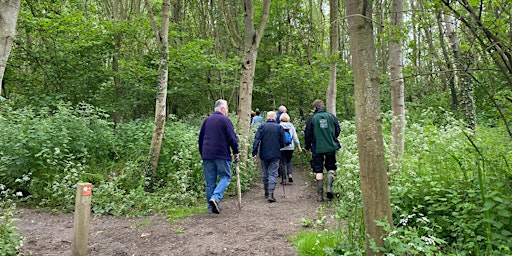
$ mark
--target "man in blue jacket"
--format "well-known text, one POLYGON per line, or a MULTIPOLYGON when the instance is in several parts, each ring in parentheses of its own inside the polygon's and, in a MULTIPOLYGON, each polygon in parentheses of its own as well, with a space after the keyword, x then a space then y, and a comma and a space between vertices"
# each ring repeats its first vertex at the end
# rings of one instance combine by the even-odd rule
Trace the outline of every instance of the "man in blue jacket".
POLYGON ((203 169, 206 182, 206 197, 209 211, 218 214, 220 213, 219 205, 222 200, 224 193, 230 182, 231 176, 231 166, 232 166, 230 149, 237 160, 239 156, 238 140, 231 120, 227 117, 228 113, 228 106, 226 100, 220 99, 215 102, 215 112, 204 120, 199 135, 198 143, 199 147, 199 152, 202 158, 203 169), (219 176, 219 184, 216 183, 219 176))
POLYGON ((258 153, 261 160, 262 172, 262 180, 265 192, 265 198, 271 203, 276 201, 273 194, 277 183, 277 179, 280 159, 281 155, 280 149, 285 146, 285 131, 276 121, 277 116, 275 111, 269 111, 267 114, 267 121, 259 127, 255 135, 252 154, 254 160, 256 160, 258 153))

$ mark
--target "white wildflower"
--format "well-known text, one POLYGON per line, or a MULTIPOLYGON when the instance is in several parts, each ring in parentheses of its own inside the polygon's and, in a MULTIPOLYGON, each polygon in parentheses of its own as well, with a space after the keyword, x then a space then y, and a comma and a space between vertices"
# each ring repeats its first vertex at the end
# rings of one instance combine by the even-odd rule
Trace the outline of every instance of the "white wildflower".
POLYGON ((424 242, 428 245, 434 245, 435 243, 435 238, 431 236, 428 237, 424 236, 419 237, 422 239, 420 240, 426 241, 424 242))

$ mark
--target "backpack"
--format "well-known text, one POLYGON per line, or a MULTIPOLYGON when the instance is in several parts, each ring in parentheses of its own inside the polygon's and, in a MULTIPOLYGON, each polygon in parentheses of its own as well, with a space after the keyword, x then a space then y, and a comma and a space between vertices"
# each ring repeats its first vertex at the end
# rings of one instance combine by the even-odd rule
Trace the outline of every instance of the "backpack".
POLYGON ((285 131, 285 146, 289 146, 292 142, 292 137, 289 131, 289 129, 284 129, 285 131))

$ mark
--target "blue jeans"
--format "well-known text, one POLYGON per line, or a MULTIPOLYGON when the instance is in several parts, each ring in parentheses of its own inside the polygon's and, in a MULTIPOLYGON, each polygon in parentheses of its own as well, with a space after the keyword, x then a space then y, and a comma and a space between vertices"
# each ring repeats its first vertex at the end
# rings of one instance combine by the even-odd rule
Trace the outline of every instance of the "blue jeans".
POLYGON ((280 160, 280 158, 273 158, 275 159, 267 160, 263 160, 261 161, 262 167, 262 179, 264 186, 265 192, 272 193, 273 193, 277 183, 277 179, 280 160))
POLYGON ((232 164, 230 160, 218 159, 212 160, 203 160, 203 169, 205 177, 206 183, 206 202, 209 210, 211 210, 211 207, 209 203, 209 199, 214 199, 217 203, 221 202, 225 191, 229 184, 231 179, 231 168, 232 164), (219 182, 217 185, 217 177, 220 177, 219 182))

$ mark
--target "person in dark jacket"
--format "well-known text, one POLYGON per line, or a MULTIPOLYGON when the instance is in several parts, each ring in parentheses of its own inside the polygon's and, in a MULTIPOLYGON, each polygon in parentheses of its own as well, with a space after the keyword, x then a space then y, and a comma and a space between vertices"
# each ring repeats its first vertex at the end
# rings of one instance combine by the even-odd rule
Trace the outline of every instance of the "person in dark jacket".
POLYGON ((264 186, 265 196, 270 203, 275 202, 274 191, 276 186, 281 153, 280 149, 285 146, 285 138, 284 129, 276 121, 276 112, 270 110, 267 114, 267 121, 259 127, 255 135, 252 154, 254 160, 256 160, 259 152, 259 158, 261 159, 262 173, 262 181, 264 186))
POLYGON ((311 161, 312 170, 315 174, 318 191, 318 196, 317 201, 323 201, 323 170, 325 166, 327 173, 327 199, 333 200, 332 185, 336 168, 336 151, 341 147, 338 138, 340 131, 339 121, 333 114, 329 113, 325 110, 323 101, 317 99, 312 103, 314 113, 307 121, 304 133, 305 137, 305 148, 307 152, 312 152, 312 163, 311 161))
POLYGON ((236 160, 239 158, 238 140, 231 120, 227 117, 228 113, 228 106, 226 100, 220 99, 215 102, 215 112, 206 118, 203 123, 200 131, 198 140, 199 152, 202 158, 203 169, 206 182, 206 195, 208 210, 219 215, 220 211, 219 205, 222 200, 224 193, 230 182, 231 176, 231 167, 232 165, 231 150, 236 160), (217 178, 219 178, 219 183, 217 184, 217 178))

